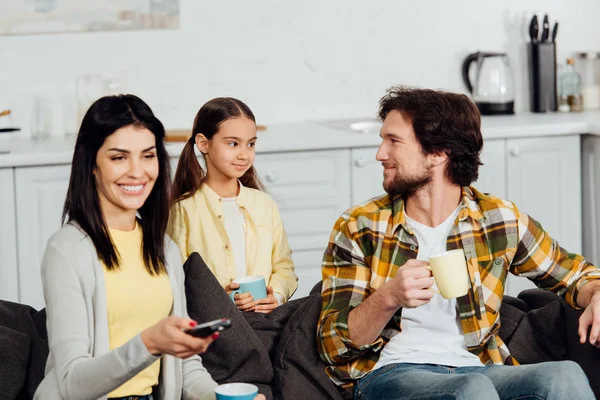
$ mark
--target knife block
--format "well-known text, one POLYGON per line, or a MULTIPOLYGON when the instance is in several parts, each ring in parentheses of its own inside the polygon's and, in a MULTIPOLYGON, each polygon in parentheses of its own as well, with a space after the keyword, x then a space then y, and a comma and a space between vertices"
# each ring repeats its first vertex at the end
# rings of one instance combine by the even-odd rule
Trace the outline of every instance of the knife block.
POLYGON ((557 78, 556 55, 556 44, 553 42, 545 42, 541 43, 528 43, 529 74, 531 111, 538 113, 553 112, 557 111, 557 78))

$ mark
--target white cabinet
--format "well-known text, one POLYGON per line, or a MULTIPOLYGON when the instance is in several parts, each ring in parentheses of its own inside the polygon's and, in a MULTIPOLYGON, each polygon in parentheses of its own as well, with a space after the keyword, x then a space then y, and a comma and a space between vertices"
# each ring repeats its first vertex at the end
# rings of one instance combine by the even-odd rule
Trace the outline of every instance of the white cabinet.
POLYGON ((479 176, 477 181, 472 184, 481 192, 489 193, 501 198, 505 198, 506 192, 506 140, 501 140, 488 140, 484 141, 483 149, 480 155, 480 159, 483 164, 479 169, 479 176))
POLYGON ((61 217, 69 181, 70 171, 70 165, 63 166, 33 167, 17 168, 15 173, 16 193, 17 229, 20 302, 39 309, 44 307, 44 303, 40 272, 40 267, 43 254, 48 239, 61 225, 61 217))
MULTIPOLYGON (((546 232, 568 251, 582 254, 582 227, 580 137, 576 135, 569 136, 533 139, 507 139, 507 199, 514 202, 521 211, 526 213, 542 224, 546 232)), ((514 295, 527 288, 535 287, 528 279, 511 277, 507 284, 507 294, 514 295)))
POLYGON ((512 139, 507 141, 507 148, 509 158, 507 172, 508 191, 506 196, 517 205, 521 211, 525 212, 541 223, 550 236, 559 241, 560 245, 570 251, 581 254, 582 231, 581 218, 581 182, 580 139, 578 135, 570 136, 539 139, 512 139))
POLYGON ((4 168, 0 170, 0 299, 15 302, 19 302, 18 270, 17 265, 17 245, 15 216, 14 173, 12 168, 4 168))
POLYGON ((321 279, 321 260, 333 225, 342 212, 350 206, 350 172, 348 167, 350 162, 349 149, 328 151, 292 152, 277 154, 259 154, 256 158, 255 167, 267 190, 278 204, 292 251, 292 256, 296 266, 296 272, 299 277, 299 286, 294 298, 307 295, 317 281, 321 279))
POLYGON ((375 160, 378 147, 370 147, 368 148, 351 149, 351 156, 352 186, 352 195, 351 199, 352 205, 357 205, 365 202, 374 197, 384 194, 383 183, 383 167, 380 161, 375 160))
POLYGON ((600 137, 593 135, 585 135, 582 141, 581 149, 582 151, 582 172, 583 220, 583 255, 590 261, 596 265, 600 265, 600 159, 600 137))
MULTIPOLYGON (((305 296, 321 277, 321 260, 333 225, 342 212, 351 206, 365 202, 384 193, 382 185, 383 168, 376 158, 377 146, 352 149, 322 150, 257 154, 255 166, 267 189, 279 206, 292 250, 299 282, 299 288, 294 298, 305 296)), ((484 144, 479 179, 474 184, 478 189, 515 202, 519 208, 541 222, 550 235, 569 251, 581 252, 582 233, 581 204, 580 138, 576 135, 559 137, 487 140, 484 144)), ((48 237, 60 227, 62 210, 68 185, 70 165, 25 167, 0 169, 0 243, 0 298, 18 301, 40 308, 44 306, 40 275, 40 263, 48 237)), ((525 278, 509 277, 506 294, 516 295, 524 288, 532 286, 525 278)), ((596 180, 592 176, 590 186, 596 187, 596 180)), ((175 168, 177 161, 175 157, 172 162, 175 168)), ((600 232, 589 240, 600 236, 600 232)))

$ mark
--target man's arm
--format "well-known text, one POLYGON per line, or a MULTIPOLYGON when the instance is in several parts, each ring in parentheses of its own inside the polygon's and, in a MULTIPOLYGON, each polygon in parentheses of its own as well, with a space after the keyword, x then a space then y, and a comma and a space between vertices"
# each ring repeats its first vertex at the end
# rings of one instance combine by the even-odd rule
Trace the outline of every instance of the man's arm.
POLYGON ((434 294, 427 288, 433 285, 430 271, 424 267, 427 263, 415 260, 410 260, 398 270, 395 277, 380 287, 377 291, 373 291, 370 285, 372 274, 370 263, 371 257, 365 255, 359 239, 351 230, 347 215, 343 215, 336 223, 330 237, 330 241, 324 255, 322 267, 323 275, 323 287, 322 291, 323 303, 319 324, 319 349, 322 360, 331 365, 340 365, 360 356, 371 349, 376 352, 384 344, 380 336, 381 332, 394 314, 401 307, 415 307, 428 302, 434 294))
POLYGON ((380 349, 383 342, 380 338, 361 345, 354 344, 350 338, 348 323, 349 313, 354 309, 360 306, 371 293, 370 281, 372 272, 368 266, 363 250, 351 231, 348 221, 349 215, 344 214, 336 222, 331 234, 328 246, 324 253, 322 265, 323 283, 322 294, 323 304, 318 327, 319 347, 320 356, 327 365, 340 365, 358 357, 370 348, 380 349))
POLYGON ((514 274, 526 277, 533 281, 540 288, 552 291, 561 296, 574 308, 580 309, 580 290, 594 281, 600 278, 600 269, 585 260, 581 255, 570 253, 559 246, 558 242, 550 237, 543 229, 539 223, 526 214, 521 212, 515 207, 519 240, 514 258, 511 263, 510 271, 514 274))
POLYGON ((588 262, 580 255, 568 252, 564 249, 543 230, 540 224, 526 214, 517 211, 518 219, 519 243, 511 268, 511 272, 527 276, 535 282, 541 288, 551 290, 560 295, 564 295, 567 302, 576 309, 586 308, 580 318, 578 331, 581 343, 585 343, 588 339, 588 330, 590 344, 600 347, 600 269, 588 262))
POLYGON ((433 296, 433 292, 427 289, 434 283, 429 269, 425 268, 427 262, 415 260, 408 260, 403 266, 399 268, 395 277, 383 285, 363 302, 349 313, 348 322, 349 335, 352 342, 358 345, 363 345, 375 341, 387 323, 399 308, 414 308, 427 303, 433 296))

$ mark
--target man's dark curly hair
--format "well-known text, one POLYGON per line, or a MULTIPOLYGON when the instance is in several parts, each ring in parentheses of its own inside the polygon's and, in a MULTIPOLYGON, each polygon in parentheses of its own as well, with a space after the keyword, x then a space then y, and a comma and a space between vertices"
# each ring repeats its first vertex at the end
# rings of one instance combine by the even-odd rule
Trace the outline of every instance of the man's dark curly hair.
POLYGON ((467 186, 478 179, 478 169, 482 164, 479 157, 483 144, 480 113, 473 102, 465 95, 438 90, 424 89, 402 86, 394 86, 389 89, 380 101, 379 116, 384 121, 389 112, 395 110, 401 113, 403 117, 411 121, 416 138, 425 155, 442 152, 447 154, 449 161, 448 168, 446 172, 448 179, 453 183, 463 186, 467 186))

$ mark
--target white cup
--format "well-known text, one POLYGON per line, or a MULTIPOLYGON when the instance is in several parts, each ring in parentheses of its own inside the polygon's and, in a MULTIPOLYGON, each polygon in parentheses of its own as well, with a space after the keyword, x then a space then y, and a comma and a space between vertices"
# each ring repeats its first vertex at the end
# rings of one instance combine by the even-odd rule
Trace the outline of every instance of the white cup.
POLYGON ((465 255, 463 249, 451 250, 429 258, 429 266, 435 281, 436 285, 439 290, 431 289, 435 292, 440 294, 446 299, 461 297, 467 294, 470 287, 470 282, 465 255))

